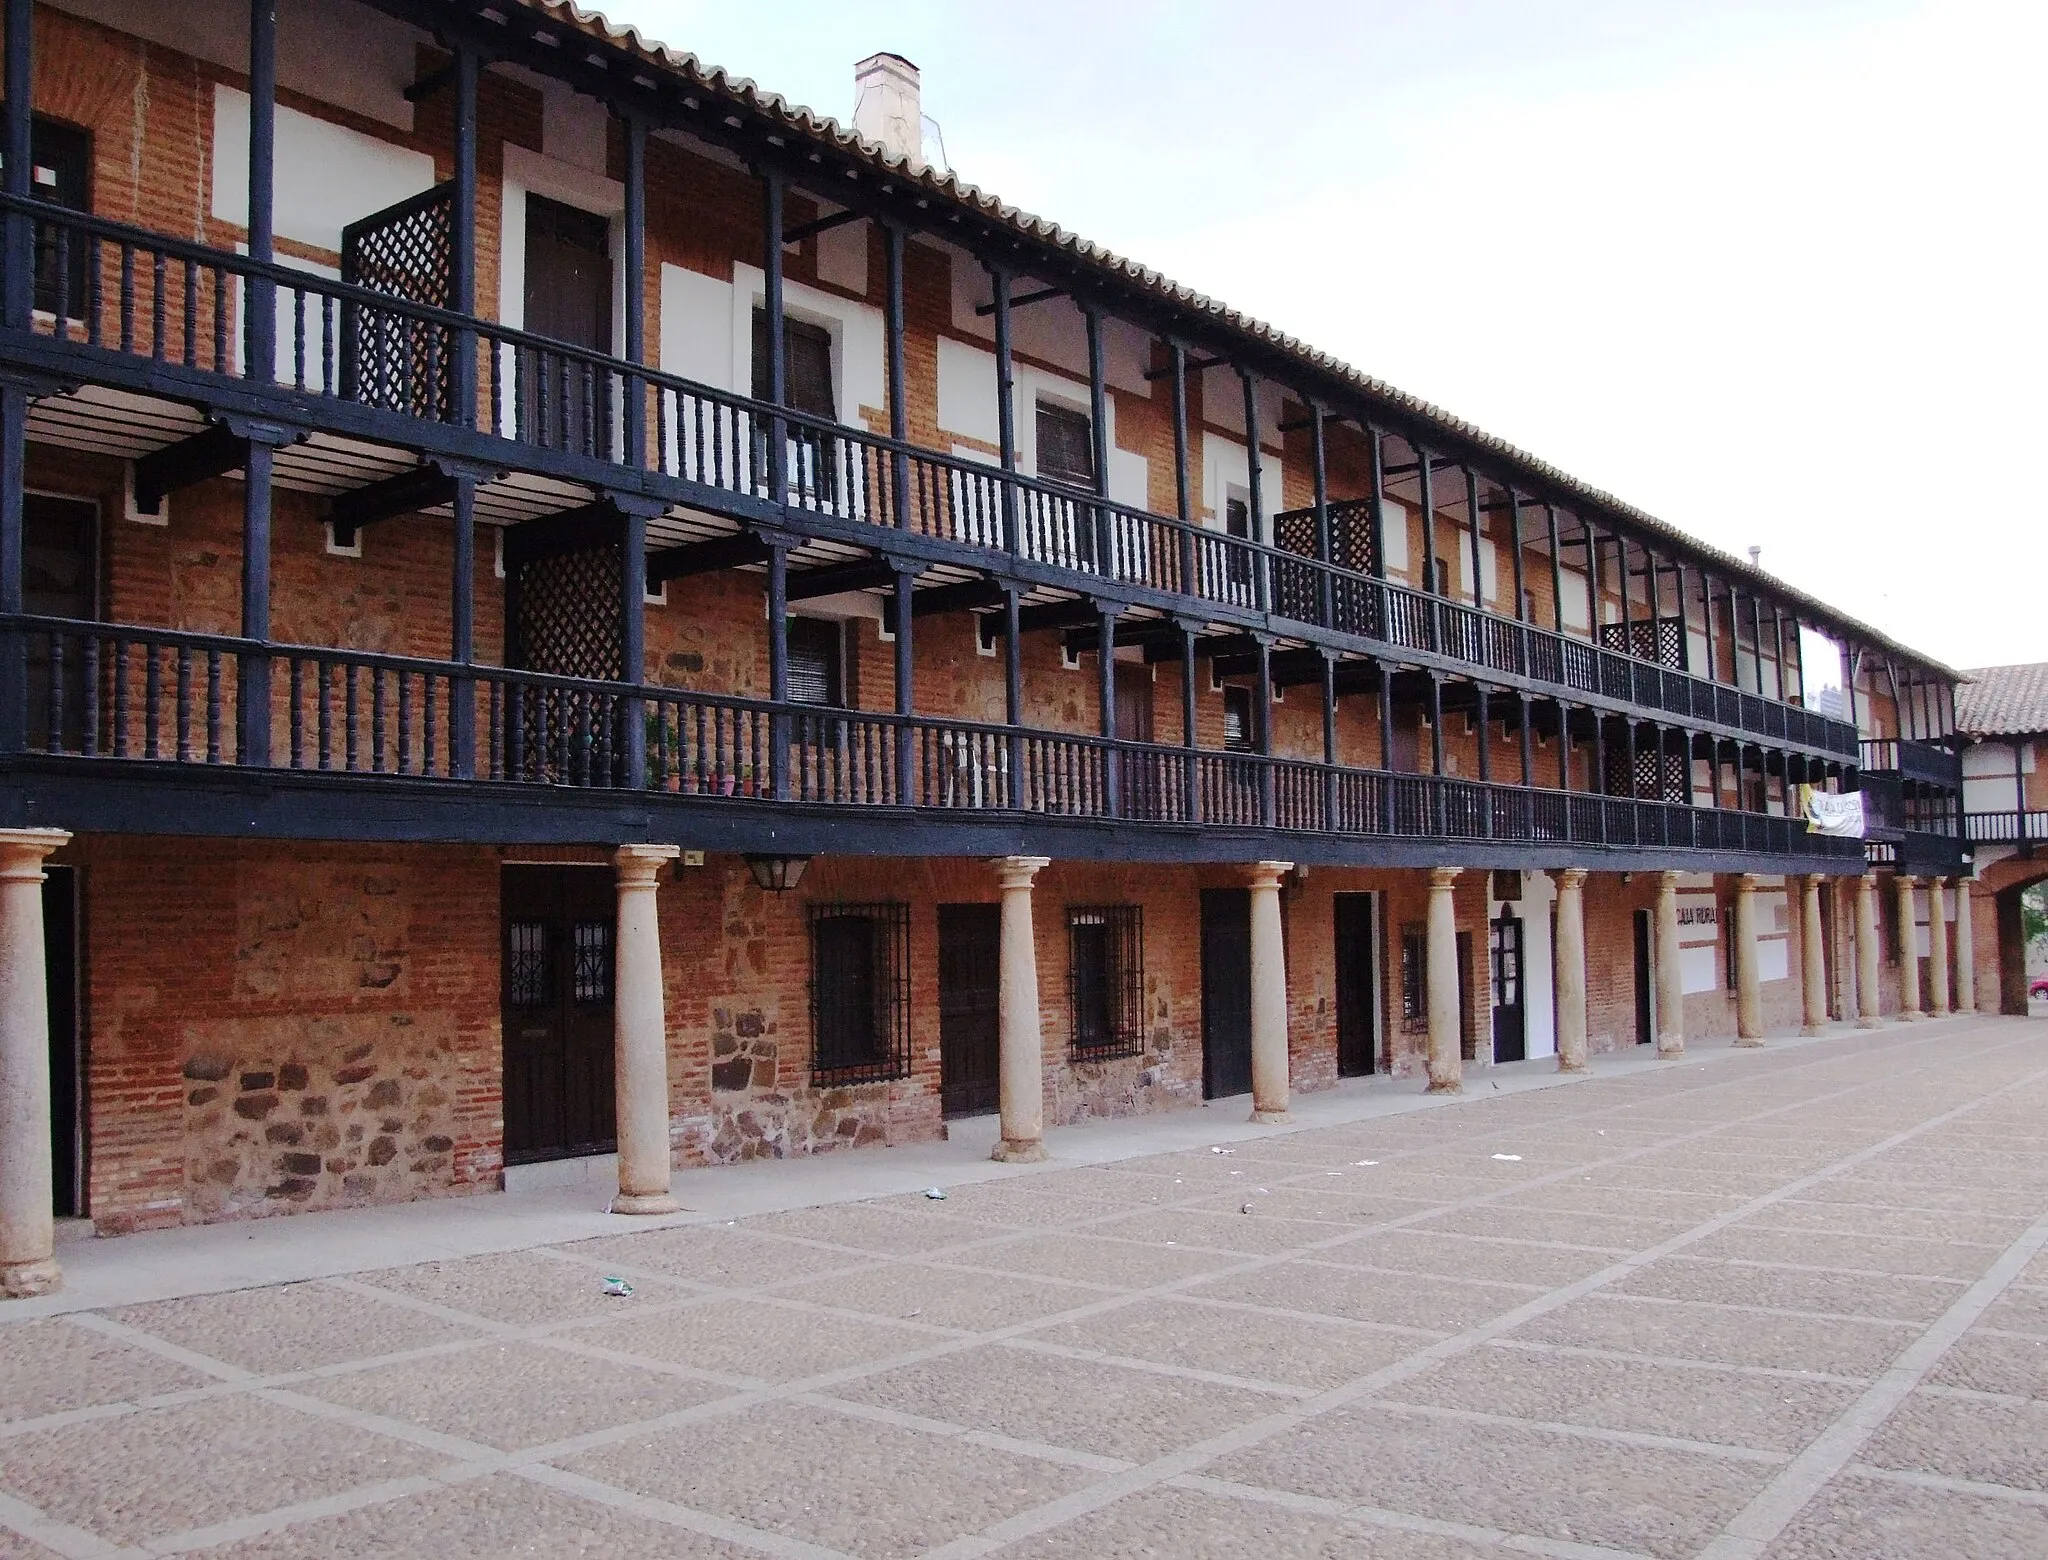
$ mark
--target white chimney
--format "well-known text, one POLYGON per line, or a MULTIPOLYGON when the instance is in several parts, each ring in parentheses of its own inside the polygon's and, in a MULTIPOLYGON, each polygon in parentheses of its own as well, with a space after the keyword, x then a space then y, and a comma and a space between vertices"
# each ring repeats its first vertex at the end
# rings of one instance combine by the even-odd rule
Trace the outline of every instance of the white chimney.
POLYGON ((922 142, 921 81, 919 69, 907 59, 891 53, 878 53, 856 64, 856 101, 853 126, 858 134, 881 145, 890 154, 906 158, 914 168, 923 169, 922 142))

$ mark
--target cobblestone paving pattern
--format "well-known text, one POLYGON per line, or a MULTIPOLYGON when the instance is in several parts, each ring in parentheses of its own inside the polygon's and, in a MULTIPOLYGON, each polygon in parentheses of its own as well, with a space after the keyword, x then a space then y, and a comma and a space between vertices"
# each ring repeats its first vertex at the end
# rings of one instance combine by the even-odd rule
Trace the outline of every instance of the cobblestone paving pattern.
POLYGON ((0 1555, 799 1557, 1260 1557, 1698 1556, 1710 1560, 2048 1557, 2048 1028, 1988 1020, 1824 1040, 1101 1167, 1053 1169, 925 1197, 835 1206, 0 1326, 0 1555), (629 1277, 631 1299, 601 1294, 605 1274, 629 1277))

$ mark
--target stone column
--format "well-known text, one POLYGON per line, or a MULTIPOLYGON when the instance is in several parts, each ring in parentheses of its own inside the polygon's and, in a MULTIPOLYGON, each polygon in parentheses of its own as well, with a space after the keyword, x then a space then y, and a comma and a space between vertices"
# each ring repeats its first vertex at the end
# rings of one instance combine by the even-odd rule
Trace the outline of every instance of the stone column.
POLYGON ((1757 874, 1743 873, 1737 879, 1734 934, 1737 971, 1737 1047, 1755 1047, 1763 1044, 1755 898, 1758 881, 1757 874))
POLYGON ((1293 868, 1291 862, 1261 861, 1250 870, 1250 948, 1251 957, 1253 1122, 1277 1123, 1289 1120, 1289 1055, 1286 973, 1279 894, 1282 877, 1293 868))
POLYGON ((67 832, 50 829, 0 829, 0 1298, 23 1298, 52 1292, 61 1287, 61 1272, 54 1258, 53 1169, 51 1154, 51 1089, 42 889, 44 858, 71 838, 67 832))
POLYGON ((680 853, 676 845, 643 844, 619 846, 614 855, 617 877, 617 918, 615 952, 615 1055, 618 1191, 610 1210, 622 1214, 661 1214, 677 1211, 679 1205, 671 1193, 670 1107, 662 963, 656 899, 660 869, 680 853))
POLYGON ((1901 957, 1901 1021, 1915 1021, 1925 1016, 1921 1009, 1921 1002, 1913 889, 1916 879, 1900 873, 1895 878, 1901 957))
POLYGON ((1954 937, 1956 970, 1955 1010, 1969 1014, 1976 1011, 1976 975, 1974 959, 1972 880, 1967 875, 1954 878, 1955 896, 1954 937))
POLYGON ((1036 874, 1049 864, 1049 857, 1009 856, 994 861, 1001 889, 999 1009, 999 1097, 1001 1138, 991 1157, 1003 1162, 1036 1162, 1047 1158, 1043 1140, 1043 1053, 1039 991, 1032 907, 1032 887, 1036 874))
POLYGON ((1553 955, 1557 1011, 1557 1066, 1559 1071, 1569 1073, 1587 1071, 1587 1003, 1583 889, 1587 874, 1586 869, 1568 868, 1557 873, 1557 917, 1553 955))
POLYGON ((1930 944, 1927 1007, 1930 1016, 1945 1016, 1951 1011, 1950 994, 1949 942, 1946 907, 1946 883, 1941 877, 1930 877, 1927 881, 1930 944))
POLYGON ((1462 1092, 1462 1046, 1459 1025, 1460 1010, 1453 885, 1461 869, 1438 867, 1429 870, 1430 890, 1426 928, 1426 968, 1428 1043, 1427 1067, 1430 1093, 1462 1092))
POLYGON ((1656 1053, 1659 1058, 1674 1059, 1684 1055, 1684 998, 1677 911, 1677 884, 1680 872, 1666 869, 1659 874, 1655 913, 1656 994, 1657 998, 1656 1053))
POLYGON ((1867 870, 1856 881, 1856 924, 1858 1028, 1869 1029, 1878 1027, 1881 1007, 1879 984, 1880 966, 1878 895, 1875 875, 1867 870))
POLYGON ((1802 972, 1802 1034, 1812 1036, 1822 1033, 1827 1021, 1827 1009, 1821 905, 1822 876, 1809 874, 1802 881, 1801 942, 1802 972))

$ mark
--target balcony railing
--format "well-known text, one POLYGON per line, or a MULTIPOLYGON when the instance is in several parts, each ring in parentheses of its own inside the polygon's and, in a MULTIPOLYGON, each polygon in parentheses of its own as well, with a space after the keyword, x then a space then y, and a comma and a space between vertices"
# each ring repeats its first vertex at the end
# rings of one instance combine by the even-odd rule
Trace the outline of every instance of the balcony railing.
POLYGON ((1967 839, 1974 844, 2016 844, 2040 842, 2048 843, 2048 810, 1969 812, 1965 819, 1967 839))
POLYGON ((355 286, 32 201, 0 196, 0 210, 28 213, 39 252, 54 255, 55 308, 37 314, 35 330, 81 349, 234 380, 263 379, 296 396, 317 396, 502 438, 576 462, 624 465, 677 482, 677 497, 702 502, 706 492, 972 545, 1096 580, 1257 612, 1843 757, 1858 754, 1853 727, 1826 716, 1291 552, 750 399, 534 335, 355 286), (246 294, 274 293, 276 362, 251 376, 238 320, 246 294))
POLYGON ((0 618, 0 642, 28 672, 25 751, 98 760, 422 780, 469 781, 955 814, 983 812, 1336 834, 1856 857, 1858 843, 1811 836, 1791 817, 1335 766, 1313 761, 1135 743, 1052 731, 752 700, 655 686, 594 682, 508 669, 181 632, 32 617, 0 618), (238 749, 237 703, 251 679, 262 679, 270 698, 269 759, 246 759, 238 749))
POLYGON ((1867 846, 1868 859, 1875 864, 1889 865, 1902 874, 1922 876, 1955 876, 1965 870, 1965 840, 1955 835, 1908 828, 1891 841, 1870 841, 1867 846))
POLYGON ((1963 782, 1960 755, 1938 746, 1913 739, 1884 738, 1860 740, 1861 766, 1867 772, 1895 775, 1902 780, 1959 791, 1963 782))

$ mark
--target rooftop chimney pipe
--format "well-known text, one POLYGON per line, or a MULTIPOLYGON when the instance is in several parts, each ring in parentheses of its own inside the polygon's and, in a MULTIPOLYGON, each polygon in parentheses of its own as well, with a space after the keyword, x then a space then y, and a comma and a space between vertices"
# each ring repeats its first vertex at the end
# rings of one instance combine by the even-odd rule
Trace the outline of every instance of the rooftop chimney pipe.
POLYGON ((881 145, 886 152, 906 159, 914 169, 925 167, 922 153, 921 77, 918 68, 904 57, 890 53, 878 53, 856 64, 856 101, 853 126, 858 134, 881 145))

